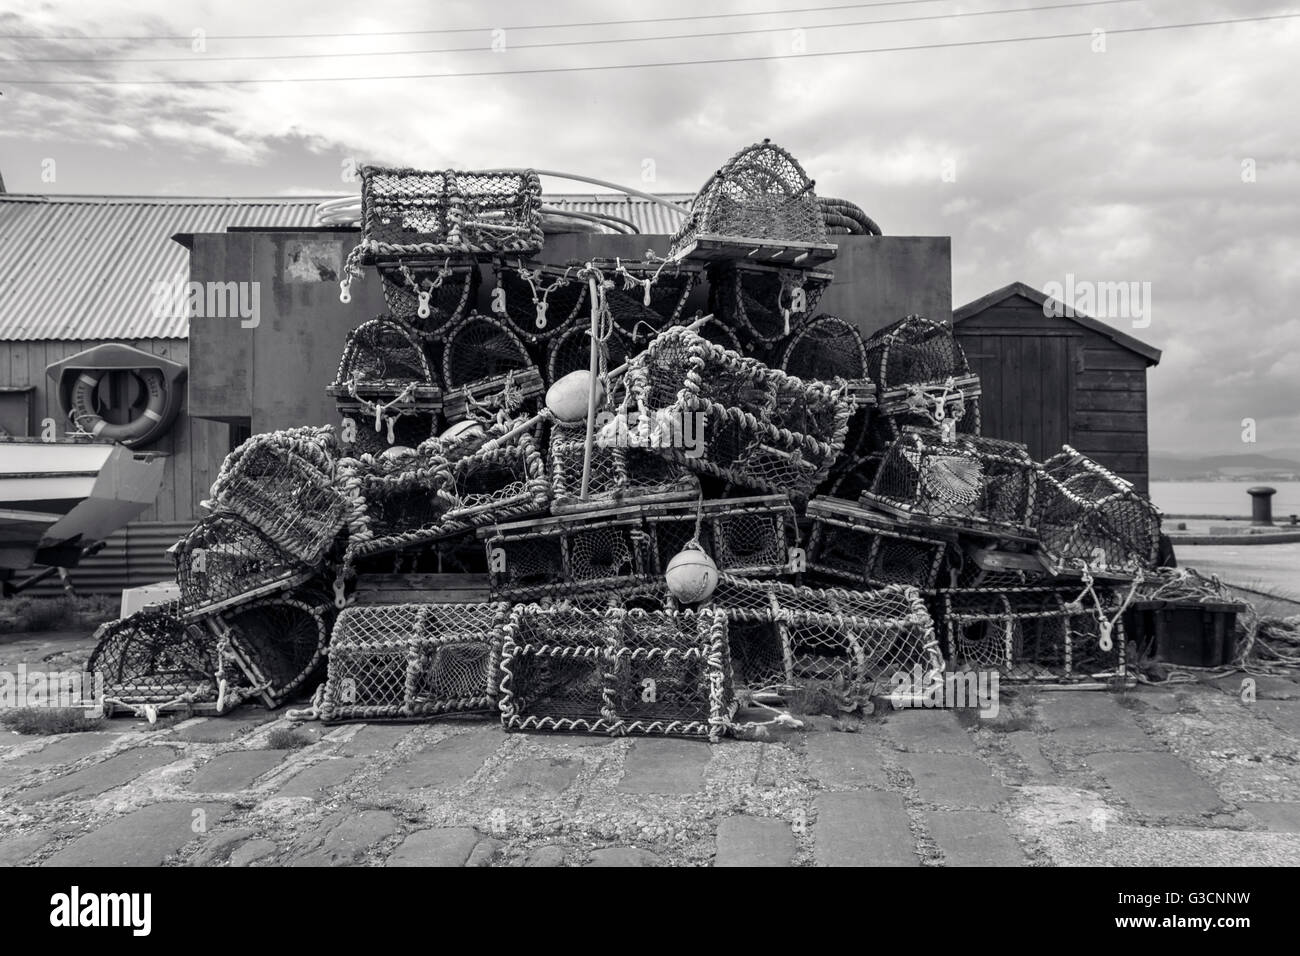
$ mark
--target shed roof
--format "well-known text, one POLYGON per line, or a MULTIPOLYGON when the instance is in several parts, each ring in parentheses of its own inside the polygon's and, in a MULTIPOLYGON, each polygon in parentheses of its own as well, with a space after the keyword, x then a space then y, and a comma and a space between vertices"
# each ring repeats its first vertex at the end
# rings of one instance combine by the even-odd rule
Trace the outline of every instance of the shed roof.
POLYGON ((1141 341, 1073 308, 1022 282, 1017 281, 987 294, 956 309, 953 314, 953 325, 980 314, 1014 296, 1020 296, 1041 307, 1050 305, 1053 312, 1089 330, 1104 336, 1122 347, 1146 359, 1149 365, 1158 365, 1162 354, 1161 350, 1141 341))

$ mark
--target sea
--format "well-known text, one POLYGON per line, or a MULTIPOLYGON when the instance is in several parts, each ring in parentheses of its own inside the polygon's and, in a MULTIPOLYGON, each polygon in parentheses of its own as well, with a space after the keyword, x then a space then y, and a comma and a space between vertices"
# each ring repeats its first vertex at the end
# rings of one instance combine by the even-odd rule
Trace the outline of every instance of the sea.
POLYGON ((1289 514, 1300 514, 1300 481, 1152 481, 1149 485, 1149 494, 1154 504, 1166 515, 1203 515, 1248 517, 1251 512, 1251 499, 1246 490, 1260 485, 1275 488, 1277 493, 1272 497, 1274 520, 1284 520, 1289 514))

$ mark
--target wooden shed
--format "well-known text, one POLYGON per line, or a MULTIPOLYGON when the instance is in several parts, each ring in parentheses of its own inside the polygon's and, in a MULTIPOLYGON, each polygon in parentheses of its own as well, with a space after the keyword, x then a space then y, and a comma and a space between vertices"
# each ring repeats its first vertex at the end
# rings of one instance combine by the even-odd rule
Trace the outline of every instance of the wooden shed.
POLYGON ((1023 442, 1036 460, 1044 460, 1067 443, 1112 469, 1145 493, 1148 483, 1147 369, 1159 363, 1161 351, 1100 321, 1077 311, 1018 281, 954 310, 954 331, 982 385, 981 416, 982 434, 1023 442))

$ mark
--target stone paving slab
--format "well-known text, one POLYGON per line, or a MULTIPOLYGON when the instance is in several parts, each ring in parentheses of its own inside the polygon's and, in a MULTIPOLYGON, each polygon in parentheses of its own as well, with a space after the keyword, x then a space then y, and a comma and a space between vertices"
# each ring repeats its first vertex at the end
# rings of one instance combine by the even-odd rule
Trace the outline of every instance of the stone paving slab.
POLYGON ((277 852, 279 847, 272 841, 265 839, 254 839, 243 843, 232 852, 229 859, 229 867, 246 867, 277 852))
POLYGON ((652 794, 686 794, 698 792, 703 785, 704 772, 711 758, 710 746, 707 742, 668 738, 637 738, 633 742, 626 758, 624 775, 616 787, 621 792, 652 794))
POLYGON ((1111 823, 1101 831, 1084 825, 1050 827, 1035 834, 1051 859, 1059 865, 1125 867, 1300 866, 1300 834, 1204 829, 1146 828, 1111 823))
POLYGON ((213 835, 208 841, 189 861, 189 866, 198 867, 215 865, 225 861, 237 846, 255 835, 255 831, 248 828, 232 828, 213 835))
POLYGON ((935 842, 943 853, 945 865, 956 867, 1016 867, 1026 865, 1028 861, 1003 818, 995 812, 976 810, 972 811, 927 811, 924 815, 926 826, 935 842))
POLYGON ((1039 717, 1052 732, 1052 742, 1068 749, 1089 753, 1104 751, 1158 751, 1163 749, 1155 738, 1148 736, 1135 721, 1131 712, 1122 707, 1110 693, 1090 691, 1058 691, 1043 693, 1039 699, 1039 717))
POLYGON ((120 734, 88 732, 75 734, 49 743, 39 750, 13 759, 1 765, 5 768, 42 768, 71 763, 106 749, 119 738, 120 734))
POLYGON ((1300 700, 1300 684, 1285 677, 1265 674, 1259 675, 1250 675, 1235 673, 1212 680, 1207 683, 1231 695, 1240 697, 1243 687, 1243 682, 1249 677, 1254 683, 1254 691, 1257 700, 1300 700))
POLYGON ((196 837, 194 827, 198 819, 203 819, 209 828, 228 812, 229 806, 223 803, 203 803, 182 801, 154 804, 109 821, 88 834, 80 837, 48 858, 43 865, 55 867, 60 866, 94 867, 131 866, 153 867, 161 865, 165 859, 196 837), (202 811, 202 817, 197 817, 195 811, 202 811))
POLYGON ((864 733, 847 733, 825 732, 809 735, 806 742, 806 753, 810 772, 819 782, 828 787, 885 789, 887 784, 884 766, 878 746, 871 736, 864 733))
POLYGON ((186 788, 192 792, 201 793, 234 793, 250 788, 256 780, 280 764, 289 752, 284 750, 247 750, 220 754, 201 766, 186 788))
POLYGON ((659 858, 655 853, 633 847, 612 847, 592 851, 590 860, 585 866, 590 867, 651 867, 658 864, 659 858))
POLYGON ((790 824, 783 820, 735 814, 722 820, 717 831, 714 865, 718 867, 784 867, 792 864, 797 851, 797 845, 790 824))
POLYGON ((1008 799, 1014 793, 994 777, 989 767, 976 757, 951 754, 909 753, 899 755, 899 761, 910 774, 922 800, 939 806, 989 809, 1008 799))
POLYGON ((1293 833, 1300 833, 1300 802, 1279 802, 1267 803, 1252 802, 1241 804, 1245 810, 1272 832, 1293 833))
POLYGON ((815 842, 815 860, 818 866, 919 866, 905 808, 899 794, 870 791, 846 791, 820 794, 816 800, 817 820, 813 830, 815 842))
POLYGON ((69 774, 53 778, 40 785, 20 792, 13 798, 15 802, 24 805, 66 797, 85 799, 119 787, 146 772, 173 762, 178 756, 178 752, 169 747, 145 746, 124 751, 105 760, 69 774))
POLYGON ((353 737, 339 746, 337 752, 346 756, 367 756, 392 750, 416 729, 414 724, 366 724, 361 727, 353 737))
POLYGON ((504 795, 523 795, 532 794, 558 796, 567 790, 576 780, 583 767, 580 759, 565 757, 524 758, 512 764, 493 790, 504 795))
POLYGON ((1161 753, 1099 753, 1089 755, 1085 761, 1102 776, 1116 794, 1138 813, 1151 818, 1162 818, 1211 813, 1222 809, 1222 802, 1213 788, 1173 755, 1161 753))
POLYGON ((1249 705, 1268 720, 1275 726, 1291 736, 1300 738, 1300 700, 1258 700, 1253 704, 1249 705))
POLYGON ((1036 781, 1047 782, 1057 779, 1058 775, 1042 752, 1040 740, 1034 733, 1026 731, 1016 731, 1001 736, 1005 747, 1023 761, 1029 778, 1036 781))
POLYGON ((247 734, 255 729, 275 720, 275 716, 267 712, 245 716, 225 716, 209 717, 197 723, 170 731, 168 737, 175 740, 198 743, 220 743, 234 740, 247 734))
POLYGON ((0 840, 0 867, 11 867, 18 866, 24 863, 35 853, 56 837, 56 832, 49 830, 41 830, 0 840))
POLYGON ((565 857, 565 847, 553 844, 549 844, 539 847, 530 849, 524 863, 525 867, 549 868, 563 866, 565 857))
POLYGON ((466 783, 500 747, 504 741, 499 727, 473 729, 424 746, 383 775, 376 785, 379 790, 408 793, 433 789, 448 789, 466 783))
POLYGON ((360 771, 362 762, 350 757, 343 757, 334 759, 327 759, 307 766, 282 783, 275 792, 278 797, 310 797, 314 799, 321 797, 325 790, 343 783, 350 777, 360 771))
POLYGON ((385 865, 389 867, 457 867, 464 866, 483 837, 474 828, 456 827, 419 830, 408 835, 389 857, 385 865))
POLYGON ((937 709, 893 709, 888 707, 883 727, 884 736, 896 746, 917 752, 943 752, 961 754, 974 754, 976 750, 974 741, 958 722, 956 715, 951 710, 937 709))
POLYGON ((332 867, 353 865, 361 861, 368 851, 380 842, 398 831, 397 821, 390 812, 378 810, 365 810, 360 812, 331 817, 321 828, 322 839, 320 845, 315 849, 290 861, 288 865, 296 867, 317 866, 328 866, 332 867))

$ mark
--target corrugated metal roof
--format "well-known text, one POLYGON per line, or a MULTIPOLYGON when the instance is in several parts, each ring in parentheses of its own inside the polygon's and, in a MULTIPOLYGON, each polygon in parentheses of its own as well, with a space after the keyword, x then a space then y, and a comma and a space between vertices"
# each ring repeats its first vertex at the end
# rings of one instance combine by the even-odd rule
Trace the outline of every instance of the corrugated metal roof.
MULTIPOLYGON (((0 341, 184 338, 188 334, 184 317, 154 314, 154 284, 187 277, 187 251, 170 238, 177 233, 214 233, 231 227, 279 229, 313 226, 315 208, 325 197, 217 198, 110 196, 59 196, 0 194, 0 341)), ((672 234, 681 226, 681 217, 660 205, 638 197, 593 194, 545 194, 543 203, 563 210, 610 215, 632 222, 642 234, 672 234)), ((665 199, 687 205, 693 194, 664 194, 665 199)))
POLYGON ((247 199, 113 196, 49 196, 0 194, 0 341, 184 338, 188 334, 184 317, 154 314, 154 285, 188 275, 187 251, 170 238, 178 232, 220 232, 231 226, 286 228, 312 225, 320 197, 247 199))

